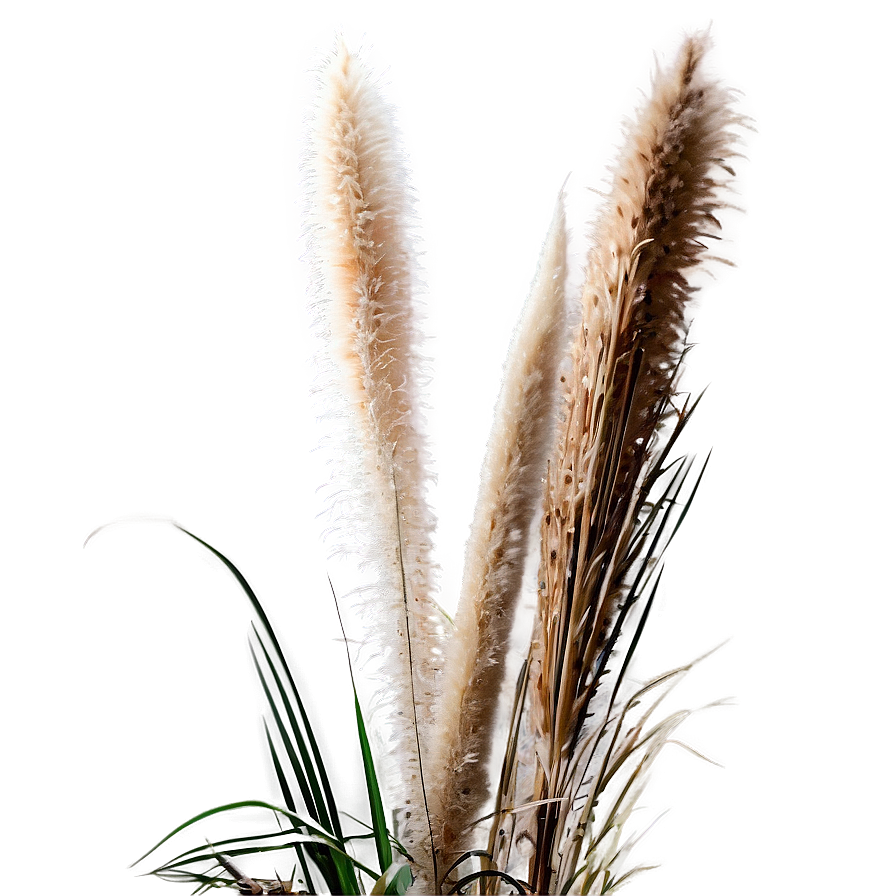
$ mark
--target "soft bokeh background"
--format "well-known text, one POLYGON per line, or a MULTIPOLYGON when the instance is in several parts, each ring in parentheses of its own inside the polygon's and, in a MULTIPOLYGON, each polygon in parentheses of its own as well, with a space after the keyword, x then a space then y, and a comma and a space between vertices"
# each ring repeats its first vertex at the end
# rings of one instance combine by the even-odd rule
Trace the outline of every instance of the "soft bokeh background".
POLYGON ((889 166, 891 30, 870 2, 852 3, 846 19, 807 3, 556 3, 545 4, 257 3, 9 3, 0 14, 0 227, 3 613, 2 855, 6 886, 63 878, 70 893, 165 894, 172 886, 136 877, 126 866, 173 826, 203 808, 236 799, 277 796, 260 732, 261 705, 246 647, 249 611, 238 589, 203 551, 168 526, 145 522, 108 528, 82 549, 93 528, 118 518, 173 517, 231 555, 266 602, 309 692, 347 796, 359 786, 343 656, 329 596, 309 453, 317 438, 308 399, 307 272, 302 260, 301 147, 317 64, 339 31, 372 62, 397 109, 419 202, 433 378, 430 396, 445 603, 451 605, 503 356, 560 185, 569 172, 571 222, 581 231, 618 141, 619 125, 647 87, 654 56, 669 61, 683 32, 712 23, 716 47, 708 64, 744 94, 742 109, 757 121, 738 169, 742 214, 729 217, 723 250, 739 269, 718 268, 694 323, 689 385, 712 385, 690 435, 691 448, 715 451, 701 494, 673 552, 640 670, 657 673, 730 639, 689 681, 681 696, 688 706, 731 695, 736 705, 695 717, 684 737, 726 768, 720 770, 672 747, 657 768, 639 825, 670 809, 645 839, 639 858, 662 866, 631 884, 631 894, 882 893, 893 830, 894 779, 889 747, 893 587, 890 569, 890 343, 895 321, 891 277, 893 181, 889 166))

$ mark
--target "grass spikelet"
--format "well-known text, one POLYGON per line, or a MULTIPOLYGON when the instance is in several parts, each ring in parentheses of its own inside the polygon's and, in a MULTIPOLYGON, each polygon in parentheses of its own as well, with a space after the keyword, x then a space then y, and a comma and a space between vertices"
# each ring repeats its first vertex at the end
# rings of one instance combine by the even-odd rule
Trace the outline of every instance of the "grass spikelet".
POLYGON ((417 331, 411 308, 414 268, 407 180, 389 109, 358 60, 342 44, 322 73, 322 90, 314 136, 311 204, 314 257, 320 289, 318 308, 334 359, 335 384, 325 399, 342 407, 341 441, 335 453, 352 500, 341 522, 343 543, 365 565, 370 579, 357 601, 367 620, 369 670, 388 684, 377 697, 388 723, 393 769, 393 790, 404 842, 421 869, 431 851, 422 777, 421 733, 431 719, 441 622, 432 594, 431 537, 435 521, 425 501, 425 483, 432 477, 417 415, 420 362, 417 331))
POLYGON ((567 238, 562 194, 545 241, 537 273, 505 364, 504 377, 480 479, 480 487, 466 555, 455 630, 449 644, 433 739, 432 772, 428 775, 436 854, 441 868, 448 868, 468 846, 475 814, 489 796, 488 763, 505 670, 505 656, 522 579, 533 520, 537 514, 540 483, 556 427, 559 370, 567 342, 567 314, 565 296, 567 238))

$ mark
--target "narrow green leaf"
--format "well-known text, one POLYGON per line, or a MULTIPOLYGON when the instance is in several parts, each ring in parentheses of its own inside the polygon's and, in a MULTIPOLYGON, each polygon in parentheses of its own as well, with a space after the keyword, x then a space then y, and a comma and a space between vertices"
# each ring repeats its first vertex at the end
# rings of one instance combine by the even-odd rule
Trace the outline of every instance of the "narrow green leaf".
MULTIPOLYGON (((299 759, 295 746, 287 731, 277 704, 272 695, 257 658, 254 647, 250 644, 253 661, 270 709, 294 773, 298 782, 306 809, 314 820, 323 827, 333 832, 326 816, 322 819, 318 811, 319 805, 314 799, 309 783, 304 772, 308 765, 299 759)), ((300 735, 296 738, 301 750, 302 742, 300 735)), ((302 760, 308 759, 307 755, 303 755, 302 760)), ((276 681, 277 676, 273 673, 276 681)))
POLYGON ((362 756, 368 799, 370 807, 372 824, 376 845, 378 858, 381 872, 386 872, 392 863, 392 847, 372 755, 359 701, 355 691, 355 705, 359 739, 362 756))
MULTIPOLYGON (((368 823, 347 812, 346 811, 345 816, 353 821, 357 824, 369 830, 370 834, 361 835, 357 835, 346 837, 344 841, 348 842, 357 839, 371 839, 375 837, 373 827, 368 823)), ((411 857, 408 852, 400 842, 394 836, 390 831, 389 836, 389 840, 393 850, 393 855, 396 850, 410 861, 411 857)))
MULTIPOLYGON (((340 848, 340 844, 333 836, 318 825, 305 819, 293 812, 260 800, 244 800, 218 806, 200 813, 181 824, 164 837, 154 846, 133 863, 130 868, 142 861, 177 834, 196 823, 217 814, 242 808, 263 808, 279 814, 293 821, 297 827, 303 827, 319 836, 322 841, 331 847, 340 848)), ((377 877, 372 872, 370 876, 377 877)))
POLYGON ((407 862, 397 861, 390 865, 382 875, 374 884, 370 891, 370 896, 389 896, 389 894, 400 896, 406 892, 413 880, 412 872, 407 862))
MULTIPOLYGON (((232 856, 258 855, 264 853, 287 849, 297 844, 309 843, 319 845, 332 855, 334 862, 339 858, 349 867, 356 868, 372 880, 376 880, 380 876, 377 871, 344 851, 336 840, 323 834, 308 832, 295 828, 288 831, 273 831, 262 834, 253 834, 243 837, 231 837, 188 849, 178 855, 161 867, 165 869, 171 869, 203 861, 221 853, 232 856)), ((357 888, 352 883, 352 891, 357 893, 357 888)))
POLYGON ((355 683, 351 658, 337 598, 331 581, 330 587, 346 651, 349 672, 354 698, 359 741, 371 816, 371 825, 375 839, 380 870, 384 873, 392 866, 393 858, 390 833, 386 822, 384 809, 372 754, 355 683))
POLYGON ((263 725, 268 746, 272 761, 284 801, 287 808, 292 811, 296 811, 297 808, 287 781, 280 761, 273 743, 266 720, 263 720, 263 725))
MULTIPOLYGON (((571 876, 570 876, 559 890, 560 896, 567 896, 570 892, 575 881, 580 877, 586 873, 588 869, 588 865, 583 865, 571 876)), ((582 888, 582 892, 590 892, 587 886, 582 888)), ((585 814, 583 811, 581 815, 585 814)))
POLYGON ((336 802, 323 759, 311 722, 291 672, 284 652, 264 605, 244 573, 230 557, 210 542, 175 522, 174 527, 196 543, 221 564, 239 588, 252 613, 266 657, 284 701, 296 741, 303 758, 307 757, 306 774, 314 796, 313 805, 305 807, 338 838, 342 834, 336 802))
MULTIPOLYGON (((262 720, 272 761, 281 791, 287 808, 292 811, 296 811, 296 805, 294 800, 270 734, 266 720, 262 720)), ((308 866, 303 845, 296 841, 293 845, 304 875, 304 879, 310 888, 311 875, 308 866)))
POLYGON ((215 555, 227 568, 238 582, 249 599, 270 642, 288 683, 291 699, 287 696, 285 687, 263 640, 258 639, 281 698, 295 738, 295 745, 291 742, 281 715, 263 676, 253 649, 253 658, 285 748, 306 801, 306 809, 315 817, 316 821, 334 835, 333 845, 327 848, 310 850, 309 853, 327 880, 330 888, 346 894, 360 893, 360 885, 355 871, 356 867, 375 879, 378 875, 361 865, 345 852, 345 845, 338 812, 323 760, 296 684, 272 626, 259 600, 246 579, 238 569, 226 556, 202 539, 175 523, 175 526, 215 555), (298 725, 292 705, 297 708, 302 721, 302 728, 298 725), (296 747, 302 756, 301 763, 296 753, 296 747), (300 767, 304 773, 304 779, 299 773, 300 767))
MULTIPOLYGON (((300 726, 275 664, 253 623, 253 631, 261 648, 271 676, 274 680, 289 722, 289 727, 292 737, 288 734, 276 701, 272 697, 258 663, 254 647, 252 653, 260 680, 276 723, 293 772, 300 787, 308 812, 317 822, 330 831, 343 843, 344 839, 338 817, 334 820, 330 815, 330 805, 325 799, 318 773, 309 751, 311 733, 300 726)), ((321 774, 326 778, 326 770, 321 768, 321 774)))
POLYGON ((309 894, 313 894, 316 892, 314 888, 314 883, 310 869, 308 865, 305 850, 300 843, 296 846, 296 850, 304 877, 303 878, 305 885, 309 892, 309 894))

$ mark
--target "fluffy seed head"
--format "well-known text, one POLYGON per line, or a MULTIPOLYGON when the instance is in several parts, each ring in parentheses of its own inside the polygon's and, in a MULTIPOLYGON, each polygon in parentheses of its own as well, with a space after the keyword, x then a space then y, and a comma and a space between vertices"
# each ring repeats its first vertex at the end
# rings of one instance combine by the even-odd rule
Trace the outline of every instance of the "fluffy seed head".
POLYGON ((575 800, 582 743, 601 681, 613 626, 619 615, 629 575, 644 545, 631 540, 645 507, 647 479, 663 437, 663 420, 673 406, 677 372, 684 349, 687 303, 695 288, 688 275, 705 254, 704 240, 715 236, 720 226, 715 214, 724 204, 721 196, 735 139, 732 130, 740 121, 731 108, 731 94, 705 75, 700 64, 706 48, 705 36, 686 40, 673 67, 656 75, 651 95, 628 130, 605 206, 594 228, 581 303, 581 325, 573 349, 573 364, 566 399, 566 418, 548 474, 543 522, 538 621, 533 637, 529 702, 536 739, 535 800, 548 800, 539 823, 532 882, 538 892, 552 892, 568 832, 576 826, 568 818, 575 800))
POLYGON ((503 384, 486 453, 466 556, 455 630, 448 647, 441 698, 438 703, 429 781, 435 847, 440 864, 446 868, 471 845, 472 825, 489 793, 488 766, 506 667, 506 654, 530 540, 530 531, 540 502, 542 476, 556 426, 560 368, 567 343, 567 315, 565 293, 567 242, 562 194, 558 201, 533 284, 505 364, 503 384))
POLYGON ((321 96, 314 131, 311 202, 312 239, 319 289, 317 308, 331 353, 333 381, 325 392, 331 415, 336 408, 338 439, 334 457, 346 497, 336 529, 342 548, 358 559, 365 581, 355 594, 355 605, 366 619, 365 671, 385 684, 376 696, 383 735, 389 746, 391 792, 400 822, 399 833, 413 857, 417 874, 423 878, 431 849, 422 771, 422 731, 430 723, 442 622, 433 599, 433 573, 430 555, 434 519, 425 501, 429 456, 420 431, 418 383, 420 375, 419 339, 411 305, 414 277, 411 213, 405 169, 390 111, 364 67, 342 44, 322 72, 321 96))

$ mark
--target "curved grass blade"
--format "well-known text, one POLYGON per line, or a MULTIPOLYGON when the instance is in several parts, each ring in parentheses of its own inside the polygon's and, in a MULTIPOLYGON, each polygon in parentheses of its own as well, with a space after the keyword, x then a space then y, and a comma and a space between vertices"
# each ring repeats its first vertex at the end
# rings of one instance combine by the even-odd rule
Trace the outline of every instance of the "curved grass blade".
MULTIPOLYGON (((604 885, 608 893, 613 886, 618 888, 623 881, 639 870, 651 870, 657 866, 641 865, 622 874, 618 879, 614 878, 611 869, 629 855, 633 849, 670 810, 666 810, 659 815, 642 831, 628 839, 616 852, 606 864, 605 872, 607 876, 604 885)), ((593 886, 593 882, 599 874, 599 870, 595 870, 588 876, 589 886, 593 886)))
MULTIPOLYGON (((322 842, 333 848, 339 849, 342 844, 330 833, 316 824, 305 819, 294 812, 260 800, 244 800, 226 804, 206 810, 194 816, 185 822, 179 825, 133 863, 131 867, 141 862, 174 836, 189 827, 205 819, 221 813, 242 808, 263 808, 283 816, 294 822, 296 829, 304 828, 318 836, 322 842)), ((373 877, 377 877, 373 872, 369 872, 373 877)))
POLYGON ((264 642, 253 625, 270 673, 280 695, 294 740, 290 739, 277 704, 272 695, 253 648, 253 660, 289 759, 305 801, 306 808, 316 822, 333 834, 338 847, 334 849, 309 850, 309 855, 321 871, 331 889, 348 894, 360 892, 361 888, 354 869, 354 860, 345 852, 345 842, 335 802, 324 763, 295 681, 273 628, 262 605, 244 576, 226 556, 190 531, 176 523, 176 527, 207 549, 223 563, 238 582, 249 599, 270 642, 287 682, 289 692, 264 642), (303 722, 299 726, 296 709, 303 722))
POLYGON ((189 883, 198 884, 192 892, 196 894, 205 892, 215 889, 232 885, 232 881, 228 878, 218 875, 206 874, 199 872, 188 872, 173 871, 169 872, 153 872, 152 874, 161 880, 176 883, 189 883))
MULTIPOLYGON (((446 870, 442 871, 442 875, 439 884, 440 892, 443 892, 447 883, 454 883, 449 881, 449 877, 454 870, 460 867, 463 863, 472 858, 478 858, 486 860, 487 864, 485 867, 493 871, 496 867, 492 854, 486 850, 478 849, 472 849, 466 851, 457 858, 446 870)), ((482 861, 480 864, 485 865, 482 861)))
POLYGON ((212 546, 179 524, 173 523, 178 529, 199 543, 219 559, 227 568, 238 582, 249 599, 284 671, 290 691, 307 735, 308 745, 314 760, 314 774, 309 776, 309 785, 316 781, 322 792, 333 834, 342 839, 338 811, 326 771, 325 765, 296 684, 272 626, 260 602, 244 576, 228 558, 212 546))
MULTIPOLYGON (((621 789, 613 806, 607 814, 604 827, 595 843, 599 843, 606 838, 611 838, 610 843, 616 843, 622 829, 633 810, 645 782, 647 771, 666 742, 658 729, 652 735, 653 743, 642 742, 637 748, 644 748, 644 753, 621 789)), ((604 881, 600 893, 608 893, 620 885, 626 874, 614 881, 612 869, 628 853, 628 847, 623 846, 597 865, 589 869, 585 892, 589 892, 597 878, 603 876, 604 881)), ((674 728, 678 723, 671 717, 662 724, 668 723, 674 728)))
POLYGON ((488 878, 494 878, 502 880, 509 884, 520 894, 524 896, 533 892, 527 884, 518 880, 508 873, 499 870, 491 869, 484 869, 461 878, 450 892, 453 894, 459 894, 463 893, 463 887, 480 880, 488 878))
MULTIPOLYGON (((348 842, 361 839, 374 839, 374 834, 373 827, 368 823, 345 811, 344 815, 357 824, 369 830, 369 834, 358 834, 345 837, 345 842, 348 842)), ((393 852, 397 851, 406 858, 410 859, 411 857, 400 842, 390 832, 389 839, 393 852)))
POLYGON ((271 736, 267 721, 263 719, 263 725, 268 746, 272 762, 285 803, 287 808, 292 811, 296 811, 297 807, 294 800, 286 777, 271 736))
POLYGON ((492 862, 492 855, 487 850, 477 849, 472 849, 466 851, 451 864, 444 873, 441 883, 444 883, 448 875, 462 864, 469 859, 478 857, 487 859, 490 862, 492 862))
POLYGON ((651 865, 640 865, 630 869, 617 878, 610 877, 604 886, 601 890, 601 894, 607 894, 619 889, 623 884, 637 874, 656 869, 659 866, 651 865))
MULTIPOLYGON (((202 539, 172 520, 166 520, 215 555, 232 574, 248 597, 272 644, 288 681, 292 695, 305 729, 304 737, 275 666, 261 638, 259 640, 285 706, 307 774, 303 775, 293 747, 285 733, 282 721, 253 650, 253 659, 291 760, 307 809, 316 822, 337 838, 317 849, 314 859, 331 884, 336 883, 342 892, 354 893, 359 891, 359 884, 352 868, 353 859, 345 854, 345 840, 342 833, 337 810, 322 758, 295 682, 273 629, 261 604, 245 577, 227 557, 202 539), (339 844, 334 850, 331 844, 339 844)), ((280 786, 290 810, 294 813, 296 807, 269 732, 265 727, 272 758, 280 786)), ((218 808, 195 818, 170 834, 134 864, 145 858, 177 831, 208 814, 242 805, 263 804, 247 801, 218 808)), ((310 880, 304 855, 297 844, 296 849, 306 877, 310 880)))
MULTIPOLYGON (((314 786, 314 768, 302 733, 275 663, 253 624, 253 630, 266 661, 269 675, 273 678, 289 722, 289 731, 284 722, 278 704, 269 687, 254 647, 250 642, 253 661, 291 767, 301 790, 306 807, 316 822, 323 826, 332 825, 320 788, 314 786), (296 753, 297 747, 301 757, 296 753)), ((346 893, 360 892, 360 887, 352 863, 345 861, 346 844, 341 832, 341 826, 337 825, 340 850, 336 851, 325 848, 308 848, 309 856, 320 870, 331 890, 346 893)), ((283 774, 282 763, 275 759, 275 769, 283 774)), ((272 755, 277 752, 272 744, 272 755)))
POLYGON ((355 683, 350 652, 335 591, 330 580, 330 587, 346 651, 349 671, 354 697, 358 733, 371 816, 371 825, 375 840, 380 869, 385 875, 393 863, 392 843, 385 817, 384 809, 372 754, 355 683))
POLYGON ((368 797, 371 813, 373 832, 381 871, 385 874, 392 865, 392 847, 379 788, 368 738, 359 701, 355 691, 355 706, 358 731, 368 797))
POLYGON ((380 878, 376 882, 370 892, 371 896, 402 896, 409 888, 413 879, 410 866, 405 862, 396 862, 389 866, 380 878))
MULTIPOLYGON (((267 721, 263 719, 263 724, 272 762, 284 800, 288 809, 295 812, 297 807, 292 796, 291 791, 268 728, 267 721)), ((297 842, 293 844, 306 882, 310 887, 312 878, 308 866, 304 846, 297 842)))
POLYGON ((294 847, 309 887, 312 879, 307 860, 311 859, 324 881, 324 893, 341 892, 339 878, 335 871, 337 859, 349 864, 351 857, 339 855, 337 844, 316 825, 300 817, 260 800, 242 800, 199 813, 180 825, 153 847, 153 851, 191 825, 228 811, 239 811, 249 808, 264 808, 277 813, 279 817, 289 817, 293 827, 289 830, 213 842, 185 850, 153 871, 154 876, 169 880, 176 875, 188 875, 204 883, 204 887, 215 886, 221 875, 213 877, 184 869, 182 866, 217 858, 218 852, 227 851, 235 855, 251 855, 294 847), (283 841, 283 845, 277 845, 277 838, 283 841))
MULTIPOLYGON (((287 712, 292 730, 293 738, 288 733, 277 704, 269 688, 264 674, 259 663, 254 646, 250 643, 250 651, 263 690, 303 798, 307 810, 315 821, 333 832, 329 824, 329 818, 325 807, 322 815, 319 788, 313 794, 311 785, 305 772, 311 761, 302 736, 288 702, 284 688, 263 642, 258 640, 267 661, 269 670, 275 681, 287 712), (296 746, 301 754, 301 761, 296 752, 296 746)), ((287 806, 295 812, 295 806, 290 806, 287 798, 287 806)), ((275 769, 283 767, 275 761, 275 769)))
POLYGON ((231 856, 247 856, 287 849, 297 844, 312 844, 323 847, 334 859, 339 858, 371 879, 376 880, 380 875, 373 868, 346 852, 334 838, 318 833, 303 833, 299 827, 286 831, 273 831, 263 834, 254 834, 244 837, 231 837, 221 840, 216 840, 199 847, 192 847, 180 853, 164 865, 161 870, 177 868, 203 861, 222 853, 231 856))
MULTIPOLYGON (((588 870, 588 865, 582 865, 572 876, 568 878, 558 892, 559 892, 560 896, 566 896, 570 893, 575 882, 579 878, 585 876, 588 870)), ((590 884, 586 883, 582 888, 581 892, 586 893, 590 893, 590 884)))
MULTIPOLYGON (((649 477, 653 487, 660 472, 666 472, 675 468, 659 499, 652 505, 636 536, 632 538, 623 567, 630 571, 640 557, 640 564, 630 585, 606 644, 597 659, 595 671, 586 700, 594 696, 602 679, 608 671, 607 664, 615 653, 617 643, 624 630, 628 614, 642 596, 650 581, 651 573, 660 561, 691 506, 708 462, 708 456, 682 507, 678 501, 693 465, 693 458, 680 458, 661 471, 662 458, 656 462, 649 477), (678 514, 670 535, 663 542, 663 534, 676 513, 677 508, 678 514), (655 478, 653 470, 659 471, 655 478)), ((653 580, 649 597, 628 646, 622 666, 616 675, 604 725, 608 724, 617 696, 642 633, 655 598, 662 573, 661 568, 653 580)), ((582 770, 583 777, 590 762, 590 757, 582 770)), ((693 412, 693 406, 686 416, 693 412)))

